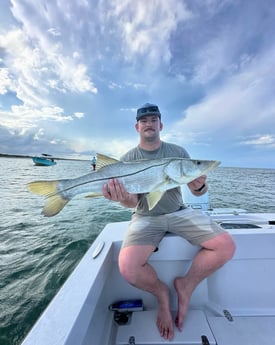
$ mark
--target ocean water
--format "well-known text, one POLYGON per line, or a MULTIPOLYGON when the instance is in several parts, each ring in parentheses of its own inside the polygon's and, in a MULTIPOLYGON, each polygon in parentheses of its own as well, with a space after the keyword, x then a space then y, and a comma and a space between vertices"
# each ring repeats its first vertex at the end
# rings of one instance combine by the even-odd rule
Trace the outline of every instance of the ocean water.
MULTIPOLYGON (((101 198, 89 199, 78 196, 69 203, 59 215, 47 219, 40 214, 43 204, 43 198, 29 193, 26 187, 27 182, 39 179, 54 179, 78 177, 91 171, 90 163, 86 161, 58 161, 57 166, 47 167, 35 167, 30 159, 10 158, 0 158, 1 194, 0 251, 0 345, 15 345, 20 344, 36 320, 57 292, 94 240, 97 235, 107 223, 128 220, 132 212, 118 204, 101 198)), ((243 208, 253 212, 275 212, 275 170, 269 169, 261 169, 227 168, 220 167, 208 175, 210 203, 212 207, 232 207, 243 208)))

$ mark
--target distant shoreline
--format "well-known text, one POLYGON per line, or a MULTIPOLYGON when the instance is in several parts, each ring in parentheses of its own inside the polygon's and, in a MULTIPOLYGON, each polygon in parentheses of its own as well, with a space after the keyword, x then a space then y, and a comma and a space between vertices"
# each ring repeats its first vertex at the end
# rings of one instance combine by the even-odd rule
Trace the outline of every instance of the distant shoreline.
MULTIPOLYGON (((8 154, 4 154, 0 153, 0 159, 1 157, 4 158, 17 158, 32 159, 33 156, 27 155, 22 155, 8 154)), ((88 160, 83 159, 71 158, 64 158, 52 157, 56 160, 63 160, 80 161, 90 161, 87 159, 88 160)))

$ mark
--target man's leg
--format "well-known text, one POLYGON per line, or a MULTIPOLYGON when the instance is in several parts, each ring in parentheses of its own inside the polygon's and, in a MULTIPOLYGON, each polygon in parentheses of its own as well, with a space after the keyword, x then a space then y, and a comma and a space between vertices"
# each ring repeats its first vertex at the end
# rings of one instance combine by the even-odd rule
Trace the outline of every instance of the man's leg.
POLYGON ((119 267, 122 275, 131 285, 151 293, 157 298, 158 304, 158 311, 157 326, 161 336, 167 339, 172 340, 174 333, 173 326, 173 322, 170 309, 169 287, 160 281, 154 269, 149 265, 147 261, 152 253, 155 249, 155 247, 150 245, 137 245, 126 247, 121 249, 119 256, 119 267))
POLYGON ((235 250, 235 244, 229 233, 224 232, 211 239, 206 241, 201 244, 202 249, 197 253, 192 262, 192 264, 187 274, 183 277, 178 277, 174 280, 174 284, 178 297, 178 311, 176 319, 176 324, 179 330, 182 331, 184 319, 187 313, 190 299, 193 292, 196 287, 200 282, 226 263, 229 260, 233 257, 235 250))

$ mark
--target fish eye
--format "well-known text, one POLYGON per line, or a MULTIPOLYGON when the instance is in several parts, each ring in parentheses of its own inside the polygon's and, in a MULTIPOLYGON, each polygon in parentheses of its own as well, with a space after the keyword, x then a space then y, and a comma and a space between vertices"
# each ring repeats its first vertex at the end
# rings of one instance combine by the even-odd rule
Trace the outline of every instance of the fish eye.
POLYGON ((201 161, 197 161, 197 165, 200 165, 201 163, 201 161))

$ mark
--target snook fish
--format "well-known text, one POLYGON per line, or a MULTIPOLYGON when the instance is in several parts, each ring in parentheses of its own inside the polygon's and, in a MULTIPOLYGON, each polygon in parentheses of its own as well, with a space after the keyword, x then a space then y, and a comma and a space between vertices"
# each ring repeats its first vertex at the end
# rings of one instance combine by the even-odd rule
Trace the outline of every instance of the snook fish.
POLYGON ((166 190, 186 184, 200 176, 204 175, 218 166, 221 162, 212 160, 197 160, 182 158, 167 158, 152 160, 142 160, 131 162, 122 162, 106 156, 99 154, 97 156, 97 171, 82 176, 77 178, 48 181, 36 181, 28 183, 28 187, 31 192, 47 197, 42 213, 45 216, 49 217, 58 214, 63 208, 75 195, 83 193, 93 193, 88 196, 91 197, 102 196, 102 191, 103 185, 113 178, 117 178, 124 186, 129 193, 146 193, 147 202, 150 209, 154 208, 166 190))

